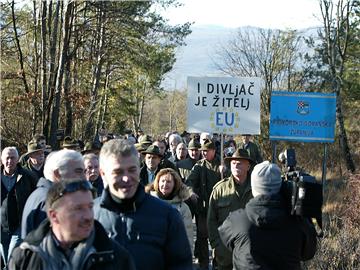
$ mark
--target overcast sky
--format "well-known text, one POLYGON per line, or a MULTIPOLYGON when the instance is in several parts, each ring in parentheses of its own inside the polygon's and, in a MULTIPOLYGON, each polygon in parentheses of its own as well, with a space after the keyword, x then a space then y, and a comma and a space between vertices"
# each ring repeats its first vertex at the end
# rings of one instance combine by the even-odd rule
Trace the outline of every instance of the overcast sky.
POLYGON ((228 27, 255 26, 264 28, 291 29, 300 29, 317 26, 321 26, 319 0, 178 0, 185 5, 181 7, 169 9, 163 15, 169 19, 171 24, 179 24, 187 22, 194 22, 194 26, 207 25, 215 25, 228 27))

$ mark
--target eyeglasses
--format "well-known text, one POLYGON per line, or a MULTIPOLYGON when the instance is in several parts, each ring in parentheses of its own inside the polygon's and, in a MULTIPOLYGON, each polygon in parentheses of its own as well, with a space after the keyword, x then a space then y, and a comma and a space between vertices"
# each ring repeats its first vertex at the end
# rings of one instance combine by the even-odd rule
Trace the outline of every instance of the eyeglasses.
POLYGON ((63 196, 68 193, 73 193, 80 190, 93 192, 94 190, 94 188, 90 182, 91 181, 81 180, 83 181, 78 181, 69 183, 65 185, 64 189, 59 193, 59 198, 63 196))

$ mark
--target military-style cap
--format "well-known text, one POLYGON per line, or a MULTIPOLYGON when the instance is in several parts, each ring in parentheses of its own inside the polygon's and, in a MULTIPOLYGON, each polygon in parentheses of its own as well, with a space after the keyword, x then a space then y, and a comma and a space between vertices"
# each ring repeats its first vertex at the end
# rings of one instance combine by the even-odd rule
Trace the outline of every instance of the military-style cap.
POLYGON ((250 157, 248 151, 244 149, 237 149, 233 154, 231 157, 225 157, 225 160, 230 160, 228 161, 234 160, 238 160, 243 159, 247 160, 252 164, 254 164, 254 162, 250 157))
POLYGON ((79 146, 80 145, 69 136, 66 136, 64 139, 63 144, 62 142, 62 147, 65 148, 75 148, 79 146))
POLYGON ((190 141, 188 145, 188 149, 191 150, 198 150, 201 146, 201 145, 197 140, 193 139, 191 140, 190 141))
POLYGON ((146 150, 147 151, 143 151, 140 153, 145 155, 146 154, 156 155, 160 157, 161 159, 162 155, 160 152, 160 150, 158 146, 154 145, 150 145, 146 150))
POLYGON ((137 151, 141 153, 146 150, 148 146, 141 143, 135 143, 134 145, 137 151))
POLYGON ((208 139, 205 139, 203 144, 199 150, 203 151, 206 150, 215 150, 216 148, 214 142, 208 139))
POLYGON ((81 154, 86 155, 84 154, 92 153, 100 151, 101 147, 98 143, 94 142, 86 142, 84 148, 81 152, 81 154))
POLYGON ((147 135, 142 135, 141 137, 140 135, 138 142, 142 144, 152 144, 153 141, 152 140, 151 136, 147 135))
POLYGON ((42 146, 35 141, 30 141, 27 146, 27 152, 23 155, 26 156, 24 155, 29 155, 29 154, 41 151, 45 150, 44 149, 42 146))

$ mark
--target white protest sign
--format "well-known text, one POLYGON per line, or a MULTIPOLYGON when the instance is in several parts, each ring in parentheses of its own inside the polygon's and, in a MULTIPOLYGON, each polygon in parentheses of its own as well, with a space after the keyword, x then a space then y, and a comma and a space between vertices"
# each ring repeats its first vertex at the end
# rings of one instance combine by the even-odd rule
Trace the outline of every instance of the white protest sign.
POLYGON ((260 134, 260 78, 254 77, 245 78, 225 77, 188 77, 187 117, 187 131, 193 133, 203 132, 233 134, 260 134))

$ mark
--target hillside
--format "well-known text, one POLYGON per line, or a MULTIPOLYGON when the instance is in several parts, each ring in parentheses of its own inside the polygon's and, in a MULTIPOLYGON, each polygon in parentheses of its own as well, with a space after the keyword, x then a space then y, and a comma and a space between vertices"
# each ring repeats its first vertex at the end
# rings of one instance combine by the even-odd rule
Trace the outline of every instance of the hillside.
MULTIPOLYGON (((188 76, 221 76, 222 74, 215 66, 213 60, 214 59, 216 50, 220 44, 226 44, 234 35, 238 29, 234 28, 228 28, 219 26, 207 25, 202 26, 196 26, 192 27, 192 33, 185 39, 186 46, 178 48, 176 55, 177 60, 171 72, 166 75, 162 85, 166 90, 183 89, 186 87, 186 80, 188 76)), ((311 28, 307 29, 301 30, 302 34, 307 36, 316 34, 317 30, 318 29, 311 28)), ((252 28, 248 26, 243 28, 252 28)))

